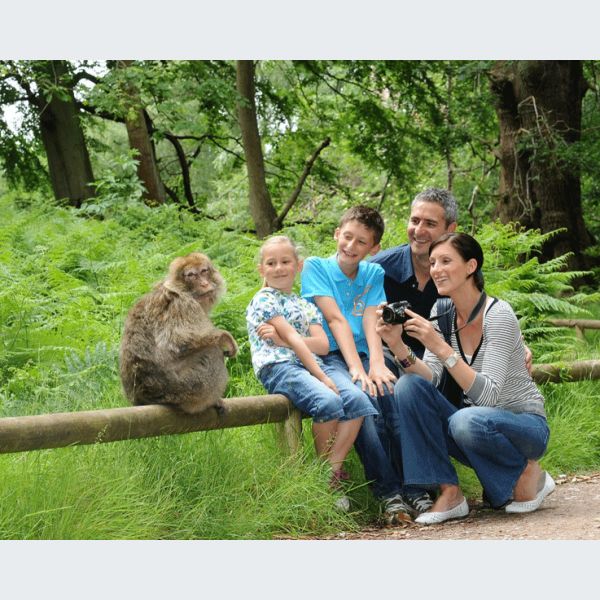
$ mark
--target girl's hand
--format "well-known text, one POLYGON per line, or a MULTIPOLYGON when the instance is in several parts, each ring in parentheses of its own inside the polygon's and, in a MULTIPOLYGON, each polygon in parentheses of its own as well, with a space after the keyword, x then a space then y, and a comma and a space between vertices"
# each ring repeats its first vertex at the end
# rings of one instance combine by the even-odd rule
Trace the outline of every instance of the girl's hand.
POLYGON ((284 342, 277 332, 276 328, 272 325, 268 323, 262 323, 257 329, 257 333, 261 339, 267 341, 271 341, 275 345, 281 347, 289 347, 289 345, 284 342))
POLYGON ((339 396, 339 391, 336 386, 332 379, 327 376, 320 380, 330 389, 339 396))

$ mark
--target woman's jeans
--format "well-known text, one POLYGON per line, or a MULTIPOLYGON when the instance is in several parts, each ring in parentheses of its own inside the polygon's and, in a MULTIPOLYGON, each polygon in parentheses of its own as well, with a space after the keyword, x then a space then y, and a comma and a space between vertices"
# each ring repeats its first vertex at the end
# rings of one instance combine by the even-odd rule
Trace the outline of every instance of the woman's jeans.
POLYGON ((545 453, 549 437, 549 431, 545 417, 529 413, 515 413, 499 408, 470 406, 458 409, 445 398, 432 383, 417 375, 405 374, 396 383, 393 400, 382 407, 394 443, 400 444, 404 475, 404 485, 427 489, 444 483, 458 485, 458 477, 449 457, 452 457, 474 469, 490 504, 495 508, 501 507, 511 500, 514 486, 525 468, 529 459, 538 459, 545 453))

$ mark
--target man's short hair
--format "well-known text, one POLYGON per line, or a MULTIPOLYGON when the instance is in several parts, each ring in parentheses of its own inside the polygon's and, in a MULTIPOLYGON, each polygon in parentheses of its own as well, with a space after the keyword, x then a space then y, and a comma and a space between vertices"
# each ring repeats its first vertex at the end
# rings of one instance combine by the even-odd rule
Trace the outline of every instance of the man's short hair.
POLYGON ((453 223, 457 222, 458 216, 458 209, 456 200, 450 191, 440 188, 429 188, 416 195, 412 202, 411 207, 420 202, 433 202, 443 207, 445 216, 446 224, 448 226, 453 223))
POLYGON ((344 212, 340 220, 339 225, 340 228, 350 221, 357 221, 363 225, 373 233, 375 245, 380 242, 384 232, 385 227, 383 218, 377 210, 363 205, 359 205, 350 208, 344 212))

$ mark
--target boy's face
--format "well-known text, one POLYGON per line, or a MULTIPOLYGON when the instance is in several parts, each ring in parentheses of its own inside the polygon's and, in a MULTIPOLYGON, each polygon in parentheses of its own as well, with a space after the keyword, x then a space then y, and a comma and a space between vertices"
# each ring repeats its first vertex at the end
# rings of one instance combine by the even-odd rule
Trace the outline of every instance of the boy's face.
POLYGON ((343 268, 357 268, 360 261, 364 259, 367 255, 374 255, 380 250, 380 244, 374 242, 374 235, 373 231, 357 221, 349 221, 340 228, 335 229, 334 238, 337 242, 337 252, 339 265, 343 268))

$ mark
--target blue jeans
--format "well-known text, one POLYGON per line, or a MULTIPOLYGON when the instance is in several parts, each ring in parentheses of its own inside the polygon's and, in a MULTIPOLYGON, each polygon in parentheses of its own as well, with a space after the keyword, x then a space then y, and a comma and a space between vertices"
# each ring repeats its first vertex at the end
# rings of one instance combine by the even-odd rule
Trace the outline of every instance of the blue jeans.
POLYGON ((350 420, 365 416, 376 414, 376 410, 372 405, 369 400, 356 393, 354 387, 346 385, 341 387, 334 378, 334 370, 325 364, 323 370, 336 384, 340 392, 339 396, 315 377, 300 363, 286 361, 268 364, 261 368, 258 378, 269 393, 285 395, 302 412, 311 416, 315 422, 325 422, 333 420, 350 420))
POLYGON ((394 393, 396 401, 388 406, 388 422, 391 428, 393 440, 401 444, 405 485, 429 489, 443 483, 458 485, 458 478, 450 459, 451 456, 474 470, 491 505, 497 509, 512 499, 513 488, 526 466, 528 459, 538 459, 545 453, 549 437, 549 429, 545 418, 531 413, 515 413, 499 408, 470 406, 458 409, 445 398, 430 382, 417 375, 405 374, 396 383, 394 393))
MULTIPOLYGON (((365 417, 354 446, 363 465, 366 479, 372 482, 371 487, 374 495, 379 498, 386 498, 402 492, 402 483, 401 478, 390 457, 389 441, 385 431, 385 423, 379 409, 379 401, 381 397, 375 398, 362 391, 360 383, 353 383, 346 363, 340 352, 331 352, 322 359, 331 370, 327 372, 339 389, 352 387, 355 393, 368 400, 375 409, 375 414, 365 417)), ((361 352, 360 356, 364 368, 368 373, 369 367, 368 357, 361 352)), ((393 398, 393 394, 388 393, 384 395, 393 398)))

